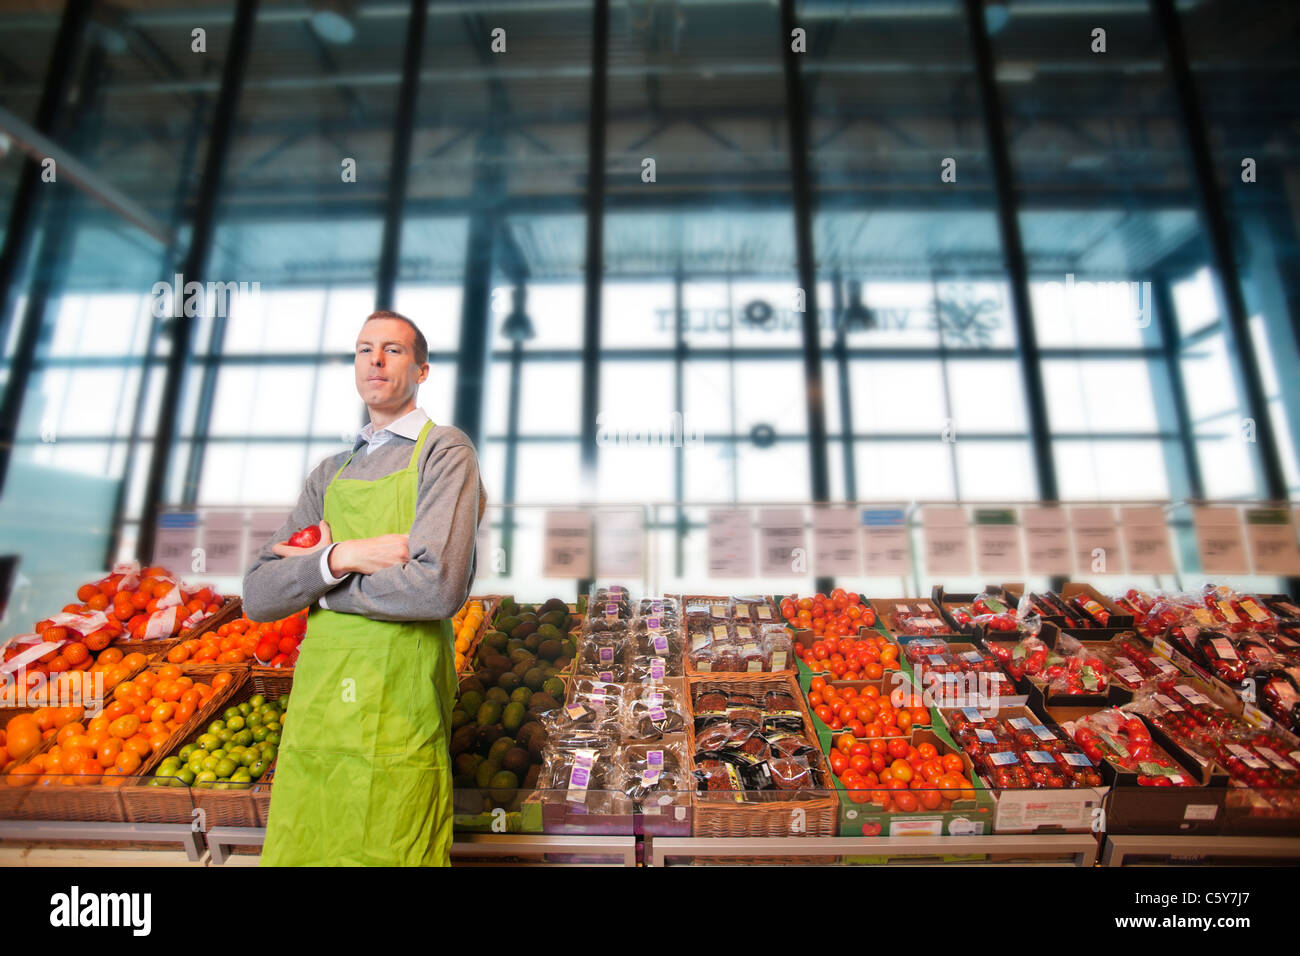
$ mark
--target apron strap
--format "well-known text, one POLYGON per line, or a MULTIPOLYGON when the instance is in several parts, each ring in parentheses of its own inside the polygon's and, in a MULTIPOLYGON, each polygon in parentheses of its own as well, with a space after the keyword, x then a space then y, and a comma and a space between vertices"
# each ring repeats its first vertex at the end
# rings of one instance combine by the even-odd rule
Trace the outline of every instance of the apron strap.
POLYGON ((434 422, 430 419, 424 425, 417 440, 408 464, 408 470, 412 470, 416 469, 420 455, 426 439, 429 433, 434 426, 434 422))

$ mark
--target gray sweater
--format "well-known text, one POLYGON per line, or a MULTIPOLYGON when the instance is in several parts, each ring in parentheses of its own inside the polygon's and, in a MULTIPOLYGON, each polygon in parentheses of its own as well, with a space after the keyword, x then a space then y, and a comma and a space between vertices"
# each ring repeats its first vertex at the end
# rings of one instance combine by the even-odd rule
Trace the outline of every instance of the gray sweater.
MULTIPOLYGON (((409 532, 409 562, 366 575, 351 573, 339 585, 329 586, 321 574, 321 552, 283 558, 275 555, 271 547, 302 528, 322 521, 325 489, 350 453, 345 450, 321 462, 308 477, 297 505, 281 528, 264 545, 243 579, 243 612, 254 621, 276 620, 315 604, 323 594, 330 610, 385 621, 419 621, 451 618, 468 597, 476 569, 475 540, 483 491, 476 453, 468 437, 458 428, 437 425, 431 429, 421 453, 416 514, 409 532)), ((367 454, 363 443, 339 477, 373 480, 407 467, 415 442, 398 434, 367 454)))

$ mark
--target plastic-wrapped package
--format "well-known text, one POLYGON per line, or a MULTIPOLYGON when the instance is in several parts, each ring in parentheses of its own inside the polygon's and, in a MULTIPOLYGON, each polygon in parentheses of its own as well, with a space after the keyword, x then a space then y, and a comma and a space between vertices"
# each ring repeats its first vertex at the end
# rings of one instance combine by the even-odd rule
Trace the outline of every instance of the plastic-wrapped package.
POLYGON ((682 608, 678 599, 670 597, 658 597, 656 598, 644 598, 635 606, 635 619, 640 620, 656 619, 666 628, 676 628, 682 620, 682 608))
POLYGON ((638 655, 633 657, 627 668, 628 681, 634 683, 661 683, 666 679, 682 677, 683 673, 680 656, 668 657, 638 655))
POLYGON ((819 749, 812 743, 803 734, 784 730, 778 730, 771 732, 765 732, 765 737, 774 756, 786 757, 799 756, 814 758, 819 749))
POLYGON ((760 631, 760 642, 765 664, 764 671, 780 671, 794 667, 793 637, 786 627, 779 625, 764 625, 760 631))
POLYGON ((803 729, 803 719, 798 702, 791 693, 783 689, 773 689, 765 692, 762 700, 763 712, 762 723, 765 732, 777 729, 798 732, 803 729))
POLYGON ((657 795, 675 795, 694 789, 694 781, 688 778, 688 757, 685 746, 679 742, 670 743, 659 742, 650 744, 628 744, 621 748, 615 758, 619 781, 618 788, 639 806, 657 795))
POLYGON ((1149 730, 1140 718, 1112 708, 1086 715, 1073 723, 1070 731, 1075 742, 1094 763, 1100 764, 1104 758, 1118 768, 1138 775, 1137 781, 1140 786, 1196 786, 1198 781, 1185 772, 1171 756, 1152 740, 1149 730))
POLYGON ((684 704, 670 688, 646 688, 637 693, 629 693, 624 703, 622 722, 625 738, 641 740, 653 739, 684 731, 686 723, 684 704))
POLYGON ((1238 684, 1246 678, 1246 663, 1238 653, 1233 641, 1224 630, 1198 629, 1193 641, 1198 653, 1199 659, 1205 663, 1216 676, 1230 684, 1238 684))
POLYGON ((1049 680, 1049 693, 1053 695, 1101 695, 1106 693, 1110 682, 1110 667, 1100 656, 1084 647, 1079 641, 1063 634, 1058 640, 1057 652, 1066 656, 1058 671, 1055 666, 1049 666, 1043 673, 1049 680))
POLYGON ((773 756, 766 765, 773 785, 777 790, 790 791, 815 789, 818 785, 814 768, 807 756, 773 756))
POLYGON ((745 786, 738 768, 732 763, 716 759, 707 759, 697 762, 694 773, 701 799, 743 802, 745 786))
POLYGON ((726 692, 717 688, 709 688, 696 695, 693 706, 697 729, 703 727, 712 722, 726 720, 728 713, 728 698, 726 692))
POLYGON ((600 677, 608 682, 620 683, 626 680, 626 663, 629 646, 632 642, 629 630, 625 627, 615 630, 585 633, 578 643, 576 673, 600 677))
POLYGON ((617 739, 621 734, 622 724, 622 713, 625 691, 623 685, 603 682, 595 679, 579 677, 575 679, 568 703, 558 710, 550 713, 543 719, 549 733, 563 733, 573 730, 595 731, 612 735, 617 739))

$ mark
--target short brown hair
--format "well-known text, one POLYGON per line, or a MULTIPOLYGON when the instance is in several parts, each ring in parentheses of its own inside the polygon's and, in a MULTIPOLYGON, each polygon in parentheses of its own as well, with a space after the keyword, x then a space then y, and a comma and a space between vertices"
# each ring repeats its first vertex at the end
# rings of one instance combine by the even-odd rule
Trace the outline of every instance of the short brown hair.
POLYGON ((428 348, 426 338, 414 321, 399 313, 389 310, 376 310, 366 317, 365 323, 375 319, 388 319, 397 320, 405 323, 413 330, 414 340, 414 351, 417 364, 422 365, 428 361, 428 348))

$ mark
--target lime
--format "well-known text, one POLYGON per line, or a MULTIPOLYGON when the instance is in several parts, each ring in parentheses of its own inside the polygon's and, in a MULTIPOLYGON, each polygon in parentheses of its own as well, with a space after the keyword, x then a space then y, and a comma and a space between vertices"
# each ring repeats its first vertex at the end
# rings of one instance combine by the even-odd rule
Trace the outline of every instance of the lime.
POLYGON ((238 713, 242 716, 246 716, 252 712, 252 705, 248 702, 244 702, 237 705, 238 713))
POLYGON ((262 755, 263 759, 273 762, 276 758, 278 751, 277 747, 273 745, 263 748, 262 755))
POLYGON ((161 763, 159 768, 160 772, 164 770, 169 770, 174 771, 179 770, 183 762, 179 756, 172 756, 164 759, 161 763))
POLYGON ((282 724, 277 720, 265 722, 264 725, 268 731, 277 733, 282 730, 282 724))
POLYGON ((219 758, 223 758, 228 755, 228 750, 224 747, 222 747, 212 751, 210 755, 219 758))
POLYGON ((226 723, 222 720, 218 719, 211 722, 208 727, 208 732, 212 734, 218 734, 226 728, 226 723))
POLYGON ((253 712, 245 718, 246 728, 255 728, 262 725, 264 721, 261 713, 257 712, 253 712))
POLYGON ((239 745, 246 747, 255 742, 253 731, 245 729, 235 734, 234 741, 239 745))
POLYGON ((261 760, 259 752, 253 749, 247 749, 240 754, 238 760, 241 765, 246 768, 261 760))
POLYGON ((266 741, 274 745, 279 745, 282 736, 277 732, 271 732, 266 736, 266 741))
POLYGON ((181 748, 178 754, 179 758, 183 762, 187 761, 193 752, 198 749, 198 745, 194 743, 190 743, 181 748))
POLYGON ((155 778, 167 778, 177 776, 180 768, 177 766, 160 766, 155 772, 155 778))
POLYGON ((206 733, 199 737, 197 743, 202 750, 210 752, 220 747, 221 743, 220 739, 214 733, 206 733))
POLYGON ((278 708, 282 711, 287 710, 289 699, 289 695, 285 694, 279 696, 276 703, 278 708))
POLYGON ((203 771, 214 771, 224 757, 219 757, 214 755, 210 755, 202 761, 201 766, 203 771))
POLYGON ((213 783, 217 778, 215 773, 212 770, 206 769, 198 774, 195 781, 195 786, 206 789, 211 788, 213 783))
POLYGON ((223 711, 222 719, 228 722, 235 717, 240 716, 240 712, 237 707, 232 706, 223 711))
POLYGON ((254 694, 247 702, 252 709, 256 709, 261 708, 266 701, 265 695, 260 694, 254 694))
POLYGON ((243 730, 246 722, 244 716, 237 714, 227 719, 227 729, 236 732, 243 730))
POLYGON ((228 757, 220 760, 215 768, 216 775, 220 778, 225 779, 231 776, 239 766, 236 761, 228 757))
POLYGON ((259 779, 266 771, 270 765, 270 761, 264 758, 255 761, 247 768, 251 776, 255 779, 259 779))
POLYGON ((189 786, 194 784, 197 775, 195 771, 188 767, 180 769, 177 775, 177 779, 189 786))
POLYGON ((259 742, 264 742, 269 732, 265 726, 258 725, 253 728, 251 732, 254 741, 259 742))
POLYGON ((222 729, 217 735, 223 744, 231 742, 234 736, 234 732, 228 729, 222 729))

